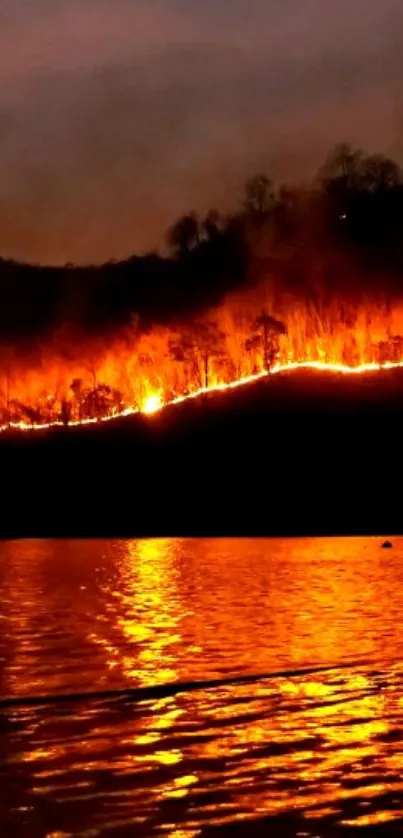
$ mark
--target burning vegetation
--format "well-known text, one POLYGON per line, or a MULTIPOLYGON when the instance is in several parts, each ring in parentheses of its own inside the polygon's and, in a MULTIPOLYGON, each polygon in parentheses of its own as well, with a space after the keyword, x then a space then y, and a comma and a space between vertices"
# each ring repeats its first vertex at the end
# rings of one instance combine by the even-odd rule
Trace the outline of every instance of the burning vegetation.
POLYGON ((403 364, 403 301, 400 282, 403 275, 403 177, 394 161, 341 146, 331 154, 313 186, 276 189, 264 175, 247 182, 242 209, 225 219, 213 211, 203 220, 193 213, 179 220, 167 234, 171 257, 155 256, 100 268, 54 270, 51 283, 48 270, 0 263, 1 331, 6 338, 0 352, 0 426, 26 428, 100 421, 139 411, 152 415, 166 404, 264 376, 290 366, 312 364, 346 372, 403 364), (48 320, 37 302, 33 322, 22 322, 17 300, 33 282, 39 299, 52 296, 48 320))
POLYGON ((240 295, 209 314, 208 318, 189 323, 176 329, 157 327, 136 338, 128 333, 107 347, 87 351, 87 358, 44 357, 42 365, 32 369, 19 369, 12 361, 3 373, 1 394, 0 423, 3 428, 11 426, 23 427, 90 422, 141 411, 147 414, 155 413, 166 404, 245 382, 297 365, 310 365, 344 372, 403 364, 403 308, 378 304, 371 309, 368 303, 347 312, 341 304, 321 312, 295 301, 289 310, 270 314, 262 307, 257 315, 247 311, 248 302, 253 311, 253 299, 240 295))

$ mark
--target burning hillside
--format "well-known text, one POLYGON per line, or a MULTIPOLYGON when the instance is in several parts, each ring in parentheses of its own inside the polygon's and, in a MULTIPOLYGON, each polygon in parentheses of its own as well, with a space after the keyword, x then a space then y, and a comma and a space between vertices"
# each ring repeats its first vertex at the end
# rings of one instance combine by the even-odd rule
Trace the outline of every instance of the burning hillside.
POLYGON ((0 315, 3 344, 0 348, 0 427, 22 429, 101 422, 140 412, 151 414, 165 406, 207 393, 232 388, 282 370, 310 364, 349 374, 403 363, 402 241, 403 217, 403 174, 398 166, 386 158, 341 146, 336 148, 309 189, 275 187, 265 175, 247 181, 242 209, 225 219, 212 211, 204 220, 193 213, 178 220, 167 234, 171 255, 168 259, 157 256, 104 266, 98 270, 67 268, 57 275, 49 269, 24 269, 12 264, 0 263, 0 315))
POLYGON ((137 413, 153 414, 169 404, 175 404, 207 394, 238 388, 253 381, 287 370, 307 367, 345 374, 362 374, 382 368, 403 367, 403 308, 382 303, 362 302, 354 307, 334 304, 323 310, 292 300, 287 300, 287 307, 268 314, 274 307, 267 287, 253 294, 233 296, 222 308, 210 312, 207 317, 171 329, 159 327, 142 334, 126 333, 108 347, 93 343, 69 357, 46 350, 37 366, 23 368, 20 360, 2 367, 1 429, 16 428, 23 430, 62 425, 91 424, 137 413))

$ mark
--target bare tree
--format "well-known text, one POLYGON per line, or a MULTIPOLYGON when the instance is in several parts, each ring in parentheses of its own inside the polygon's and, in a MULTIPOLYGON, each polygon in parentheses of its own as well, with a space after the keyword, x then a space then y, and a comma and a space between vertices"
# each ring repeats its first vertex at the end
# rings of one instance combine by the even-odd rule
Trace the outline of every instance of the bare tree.
POLYGON ((340 143, 333 148, 328 155, 324 164, 319 171, 319 178, 325 184, 336 180, 345 182, 347 188, 351 189, 355 187, 361 175, 364 155, 360 149, 354 149, 346 143, 340 143))
POLYGON ((82 412, 83 388, 83 381, 79 378, 74 378, 71 384, 70 388, 73 394, 75 402, 76 408, 75 414, 77 419, 82 420, 82 412))
POLYGON ((389 158, 379 154, 367 155, 360 149, 354 149, 345 143, 336 146, 330 153, 319 172, 319 179, 330 194, 348 195, 367 191, 372 192, 397 186, 402 180, 402 172, 398 165, 389 158))
POLYGON ((195 321, 185 332, 181 332, 170 343, 170 355, 175 360, 189 365, 192 372, 192 377, 197 377, 199 385, 207 389, 210 385, 211 362, 213 358, 218 358, 223 356, 225 352, 225 335, 219 328, 216 322, 210 321, 195 321), (200 359, 202 363, 202 374, 200 370, 200 359))
POLYGON ((199 230, 199 221, 196 213, 193 212, 183 216, 168 230, 167 237, 167 241, 175 255, 181 258, 186 258, 194 247, 198 244, 200 239, 199 230))
POLYGON ((268 372, 274 364, 277 359, 279 350, 279 337, 288 333, 284 323, 269 315, 263 310, 259 316, 255 319, 255 329, 258 331, 250 337, 245 346, 246 351, 250 351, 258 346, 262 349, 264 368, 268 372))
POLYGON ((211 209, 208 213, 206 217, 203 222, 203 229, 206 237, 208 241, 212 241, 216 240, 219 236, 222 228, 222 222, 221 217, 218 211, 219 210, 211 209))
POLYGON ((200 321, 194 324, 195 339, 198 350, 201 352, 203 362, 204 386, 207 390, 210 384, 210 366, 212 358, 218 358, 224 354, 225 337, 224 333, 220 330, 216 322, 212 321, 200 321))
POLYGON ((261 218, 268 214, 274 206, 275 197, 273 185, 270 179, 265 174, 258 174, 247 181, 245 185, 244 205, 251 216, 261 218))
POLYGON ((390 189, 397 186, 402 181, 402 172, 398 165, 390 159, 382 155, 371 155, 366 157, 363 169, 363 179, 365 186, 369 191, 373 192, 390 189))
POLYGON ((0 355, 2 370, 2 381, 1 390, 4 401, 7 425, 9 425, 11 421, 11 416, 10 407, 12 398, 11 394, 12 388, 12 373, 14 354, 13 349, 9 346, 3 346, 0 351, 0 355))
POLYGON ((63 424, 63 425, 67 426, 71 420, 71 405, 64 397, 61 402, 60 415, 60 420, 63 424))

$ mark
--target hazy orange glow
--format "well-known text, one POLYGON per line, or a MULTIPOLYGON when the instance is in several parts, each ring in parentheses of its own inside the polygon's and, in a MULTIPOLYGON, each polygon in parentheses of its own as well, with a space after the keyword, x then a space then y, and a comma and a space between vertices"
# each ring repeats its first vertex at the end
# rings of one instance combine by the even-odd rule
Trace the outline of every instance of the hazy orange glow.
POLYGON ((48 346, 42 350, 40 360, 28 365, 5 351, 0 352, 0 429, 38 430, 56 426, 93 424, 139 413, 153 416, 165 406, 239 387, 288 370, 315 369, 342 375, 371 373, 381 369, 395 369, 403 366, 403 305, 365 300, 350 307, 340 302, 318 308, 288 297, 281 307, 275 305, 276 297, 263 286, 255 291, 231 296, 220 309, 208 312, 202 320, 173 328, 156 327, 148 333, 128 332, 121 334, 107 347, 99 341, 77 348, 76 355, 71 347, 48 346), (264 355, 255 320, 263 309, 284 323, 287 332, 276 337, 276 360, 271 362, 270 370, 265 369, 264 355))
MULTIPOLYGON (((279 818, 277 834, 283 834, 281 818, 301 816, 300 832, 314 832, 311 819, 318 819, 317 834, 329 814, 335 827, 394 822, 401 809, 403 756, 401 750, 402 682, 400 613, 403 605, 400 571, 401 539, 387 565, 376 538, 240 540, 226 539, 154 539, 98 542, 50 541, 3 543, 4 635, 8 641, 4 693, 23 697, 88 690, 88 676, 93 689, 152 687, 244 674, 272 673, 314 666, 330 667, 324 672, 301 671, 300 676, 258 678, 252 683, 181 691, 129 705, 124 701, 71 702, 69 714, 39 705, 12 715, 29 732, 17 740, 18 760, 10 761, 10 769, 29 769, 26 782, 31 799, 49 800, 59 793, 66 827, 71 829, 68 815, 94 810, 94 800, 105 793, 104 785, 95 784, 94 773, 113 776, 120 815, 132 827, 134 813, 156 823, 157 818, 169 817, 169 834, 200 835, 208 828, 241 821, 246 829, 257 818, 279 818), (84 655, 88 667, 77 666, 48 639, 47 619, 55 621, 55 633, 64 628, 66 607, 71 615, 67 625, 69 646, 84 655), (56 570, 60 585, 42 584, 56 570), (191 805, 179 810, 172 804, 188 798, 191 805), (97 616, 89 632, 88 614, 97 616), (28 736, 40 726, 41 737, 28 736)), ((112 816, 108 807, 103 822, 110 825, 112 816)), ((101 816, 95 827, 101 831, 101 816)))

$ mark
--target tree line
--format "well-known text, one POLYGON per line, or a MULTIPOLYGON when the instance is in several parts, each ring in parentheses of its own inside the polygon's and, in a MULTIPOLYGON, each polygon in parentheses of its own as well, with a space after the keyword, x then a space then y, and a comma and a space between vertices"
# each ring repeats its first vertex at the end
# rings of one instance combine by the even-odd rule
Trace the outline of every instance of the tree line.
MULTIPOLYGON (((325 312, 338 300, 337 318, 347 330, 354 325, 354 314, 364 293, 376 300, 380 294, 387 303, 402 297, 403 257, 403 172, 397 163, 382 155, 369 154, 344 144, 333 148, 312 182, 304 185, 276 185, 266 173, 258 173, 247 180, 238 207, 225 216, 213 208, 203 217, 193 210, 180 218, 167 230, 165 255, 154 254, 99 266, 51 268, 0 261, 0 370, 2 374, 0 420, 2 424, 21 420, 32 423, 89 419, 119 413, 127 404, 141 406, 141 379, 150 381, 168 397, 211 385, 215 378, 229 380, 270 367, 277 361, 282 346, 294 357, 301 357, 301 341, 308 340, 306 323, 315 311, 325 312), (218 311, 231 292, 252 295, 262 282, 270 285, 272 305, 267 308, 257 294, 255 310, 238 340, 238 354, 229 352, 226 326, 210 310, 218 311), (137 366, 123 377, 105 374, 98 358, 122 334, 130 334, 130 353, 135 354, 137 366), (15 371, 23 369, 26 357, 38 371, 54 359, 62 372, 56 383, 33 396, 30 387, 15 371), (146 340, 161 329, 167 331, 157 361, 146 340), (74 373, 78 348, 85 358, 85 370, 74 373), (295 332, 299 330, 299 350, 295 349, 295 332), (304 313, 297 325, 298 305, 304 313)), ((389 324, 380 337, 373 338, 367 316, 367 357, 377 362, 400 360, 403 355, 402 331, 389 324)), ((356 364, 362 352, 352 331, 337 359, 356 364)), ((333 340, 325 314, 317 329, 320 340, 333 340)))
MULTIPOLYGON (((135 353, 135 371, 131 373, 131 381, 120 388, 107 382, 108 371, 97 365, 95 352, 84 362, 83 375, 75 377, 68 384, 68 369, 61 364, 59 382, 55 386, 50 380, 36 398, 23 398, 30 390, 30 382, 13 375, 13 366, 11 357, 0 382, 0 426, 22 422, 33 425, 60 422, 66 425, 72 422, 98 419, 119 414, 127 407, 142 409, 142 395, 158 378, 158 384, 154 384, 162 398, 167 401, 179 396, 210 387, 219 381, 232 381, 247 370, 251 375, 264 369, 268 372, 279 358, 281 336, 286 334, 286 325, 263 310, 251 323, 250 334, 242 343, 242 350, 248 360, 247 367, 237 368, 229 354, 226 342, 227 336, 216 320, 196 319, 187 324, 183 323, 168 333, 165 342, 161 344, 159 373, 156 377, 156 359, 143 348, 133 345, 133 358, 135 353)), ((30 373, 35 380, 35 370, 30 373)), ((116 354, 121 350, 117 345, 116 354)))
POLYGON ((385 284, 400 293, 403 268, 403 177, 400 165, 383 155, 366 153, 343 144, 332 150, 312 182, 306 186, 276 185, 266 173, 258 173, 246 182, 240 202, 233 212, 224 215, 213 209, 202 218, 195 210, 179 218, 167 231, 165 254, 154 253, 96 266, 68 266, 57 268, 28 265, 0 259, 0 333, 4 342, 33 345, 41 338, 58 336, 62 340, 76 340, 77 334, 108 335, 127 325, 133 316, 139 317, 145 328, 154 323, 165 323, 177 316, 192 317, 202 310, 217 306, 226 294, 270 272, 284 289, 297 285, 309 295, 318 281, 326 292, 343 286, 343 278, 338 266, 343 258, 351 267, 349 281, 350 291, 359 283, 378 285, 385 284))

